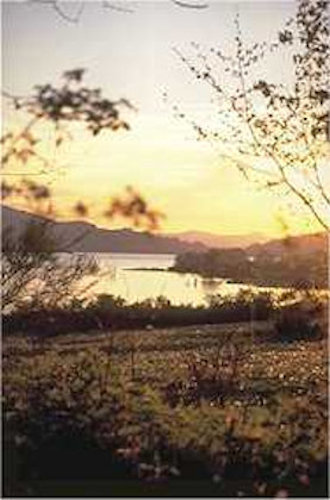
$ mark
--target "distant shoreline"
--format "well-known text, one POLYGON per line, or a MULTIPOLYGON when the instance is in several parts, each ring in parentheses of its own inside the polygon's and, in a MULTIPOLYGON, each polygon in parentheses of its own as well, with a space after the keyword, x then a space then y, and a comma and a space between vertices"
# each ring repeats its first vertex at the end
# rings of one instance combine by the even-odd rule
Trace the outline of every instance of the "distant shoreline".
MULTIPOLYGON (((299 288, 293 287, 283 286, 283 284, 276 283, 272 282, 260 281, 251 281, 243 279, 239 281, 235 279, 226 278, 222 278, 217 276, 211 277, 207 276, 207 277, 202 274, 192 272, 188 271, 180 271, 171 267, 167 268, 160 268, 156 267, 150 268, 138 267, 132 268, 127 267, 121 269, 125 271, 156 272, 162 272, 192 275, 197 276, 204 280, 221 282, 226 285, 245 285, 249 287, 257 287, 263 289, 280 289, 289 291, 290 290, 299 291, 299 288)), ((329 288, 321 288, 317 287, 314 289, 320 292, 329 292, 329 288)))
POLYGON ((135 267, 137 268, 123 267, 122 270, 129 271, 144 271, 163 272, 167 272, 171 270, 170 268, 159 268, 157 267, 147 268, 141 267, 143 268, 135 267))

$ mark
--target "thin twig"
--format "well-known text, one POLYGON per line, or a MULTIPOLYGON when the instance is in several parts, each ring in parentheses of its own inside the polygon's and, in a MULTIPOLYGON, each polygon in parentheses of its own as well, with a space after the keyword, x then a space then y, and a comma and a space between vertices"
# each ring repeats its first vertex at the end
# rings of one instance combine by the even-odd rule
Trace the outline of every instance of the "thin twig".
POLYGON ((180 7, 192 9, 203 9, 208 8, 208 4, 202 3, 194 3, 178 0, 172 0, 172 2, 180 7))

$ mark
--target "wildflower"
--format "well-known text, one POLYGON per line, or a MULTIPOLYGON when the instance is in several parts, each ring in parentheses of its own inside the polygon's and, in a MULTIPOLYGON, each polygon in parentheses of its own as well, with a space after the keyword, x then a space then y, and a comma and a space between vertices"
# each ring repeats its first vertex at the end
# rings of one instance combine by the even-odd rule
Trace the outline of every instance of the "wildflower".
POLYGON ((310 484, 310 480, 307 474, 300 474, 298 477, 299 480, 301 484, 305 485, 303 486, 308 486, 310 484))
POLYGON ((275 498, 287 498, 288 496, 288 491, 284 489, 279 489, 281 490, 278 490, 275 496, 275 498))

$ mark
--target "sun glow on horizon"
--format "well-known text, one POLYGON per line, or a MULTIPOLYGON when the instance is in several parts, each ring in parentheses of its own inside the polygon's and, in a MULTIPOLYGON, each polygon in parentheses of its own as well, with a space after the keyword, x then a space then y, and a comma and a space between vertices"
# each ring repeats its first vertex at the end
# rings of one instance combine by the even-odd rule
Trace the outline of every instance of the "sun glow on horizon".
MULTIPOLYGON (((237 234, 260 233, 274 237, 283 235, 283 219, 289 233, 295 234, 315 232, 319 230, 316 224, 307 224, 304 212, 292 214, 285 200, 259 189, 241 178, 241 174, 225 161, 220 160, 208 144, 197 141, 191 129, 175 119, 169 114, 142 115, 134 117, 131 131, 101 134, 97 139, 90 138, 85 132, 77 132, 75 139, 56 151, 50 151, 60 169, 54 171, 54 175, 38 177, 38 181, 47 183, 52 191, 56 217, 62 220, 77 220, 77 214, 71 209, 78 200, 84 201, 89 207, 89 221, 101 227, 108 228, 131 227, 131 222, 121 218, 107 219, 103 214, 111 196, 120 195, 129 184, 143 194, 152 207, 164 213, 166 217, 161 223, 160 232, 182 232, 190 230, 197 230, 220 234, 237 234)), ((28 205, 20 203, 13 206, 23 209, 32 209, 28 205)), ((26 173, 33 172, 33 166, 26 166, 26 173)))
MULTIPOLYGON (((54 175, 42 175, 35 179, 48 185, 52 192, 55 212, 59 219, 78 219, 72 208, 79 199, 90 206, 89 220, 102 227, 116 227, 131 226, 130 222, 119 218, 110 221, 102 215, 110 197, 120 195, 129 184, 145 197, 152 207, 164 213, 167 217, 161 224, 160 232, 178 232, 198 230, 219 234, 237 234, 260 233, 274 237, 283 235, 283 229, 292 234, 317 232, 320 226, 309 218, 303 205, 298 202, 291 207, 286 197, 263 190, 253 183, 248 183, 234 167, 206 142, 198 141, 191 126, 175 117, 170 104, 164 103, 163 88, 170 89, 170 95, 179 101, 184 98, 197 117, 208 119, 212 105, 203 91, 199 90, 198 101, 178 60, 173 57, 173 44, 186 42, 190 39, 201 39, 206 43, 216 43, 220 27, 224 28, 221 40, 224 44, 232 35, 226 19, 233 15, 231 7, 225 4, 222 10, 213 5, 214 14, 203 13, 203 19, 192 12, 171 11, 170 6, 151 7, 142 5, 135 16, 107 18, 94 6, 90 6, 91 18, 85 18, 73 29, 57 19, 51 9, 47 10, 40 5, 30 9, 25 5, 15 5, 5 2, 5 14, 12 24, 12 32, 5 31, 5 85, 23 92, 29 92, 30 82, 43 83, 45 77, 54 78, 70 67, 88 66, 88 77, 93 86, 111 90, 111 97, 128 96, 139 111, 128 115, 131 130, 105 133, 92 138, 78 127, 74 131, 72 140, 64 141, 60 148, 55 148, 48 127, 40 131, 41 151, 55 164, 54 175), (64 51, 57 47, 52 60, 46 55, 53 42, 62 38, 65 47, 64 51), (199 19, 209 23, 209 34, 202 29, 199 19), (127 26, 131 28, 131 39, 127 40, 126 34, 127 26), (33 56, 31 62, 27 56, 30 51, 33 56), (183 19, 186 31, 182 30, 183 19)), ((256 37, 262 39, 270 26, 270 17, 266 23, 260 22, 265 4, 260 11, 244 7, 246 17, 251 26, 256 26, 256 37)), ((268 10, 279 23, 292 7, 269 5, 268 10)), ((26 164, 27 176, 34 172, 37 166, 26 164)), ((8 114, 7 126, 13 118, 8 114)), ((20 208, 28 208, 12 200, 20 208)))

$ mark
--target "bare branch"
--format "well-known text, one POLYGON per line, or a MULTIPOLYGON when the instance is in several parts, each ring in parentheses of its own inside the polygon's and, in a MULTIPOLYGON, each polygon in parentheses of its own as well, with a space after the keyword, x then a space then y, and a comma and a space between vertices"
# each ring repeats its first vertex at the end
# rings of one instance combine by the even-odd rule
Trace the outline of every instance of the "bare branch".
POLYGON ((108 1, 110 0, 103 0, 102 5, 104 8, 109 9, 120 12, 125 13, 134 13, 134 9, 122 5, 114 4, 115 3, 108 1))
MULTIPOLYGON (((253 163, 259 158, 269 159, 269 175, 264 178, 265 187, 270 188, 287 186, 289 192, 303 204, 324 229, 329 229, 330 196, 323 182, 320 169, 326 154, 326 147, 328 128, 328 108, 330 96, 326 80, 329 46, 328 16, 324 1, 312 5, 306 0, 300 0, 294 21, 290 18, 282 30, 277 33, 278 40, 270 44, 266 42, 256 43, 248 46, 244 43, 238 15, 235 19, 236 31, 235 41, 236 51, 234 60, 229 61, 227 56, 217 47, 203 52, 199 43, 191 44, 196 53, 195 57, 187 56, 177 49, 173 50, 197 80, 209 86, 214 97, 216 115, 221 119, 218 129, 210 130, 192 120, 188 120, 197 133, 199 139, 223 143, 229 151, 232 147, 234 160, 240 171, 248 178, 250 171, 259 172, 253 163), (287 89, 285 85, 264 79, 256 80, 254 65, 264 59, 266 48, 270 53, 294 45, 290 53, 293 69, 293 89, 287 89), (236 157, 247 158, 247 162, 236 162, 236 157), (226 83, 225 75, 233 77, 230 84, 226 83)), ((178 116, 187 118, 181 111, 178 116)))
POLYGON ((195 3, 178 0, 172 0, 172 4, 173 3, 180 7, 192 9, 203 9, 208 8, 208 4, 202 3, 195 3))
POLYGON ((61 18, 67 22, 75 24, 77 24, 79 21, 83 12, 85 6, 85 2, 80 2, 79 8, 78 8, 76 13, 73 15, 68 14, 66 10, 62 8, 60 0, 30 0, 31 3, 43 4, 50 5, 54 10, 61 18))

